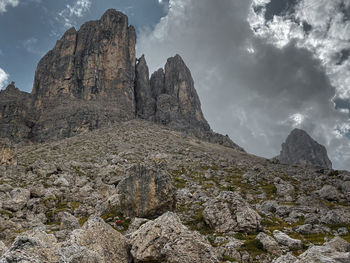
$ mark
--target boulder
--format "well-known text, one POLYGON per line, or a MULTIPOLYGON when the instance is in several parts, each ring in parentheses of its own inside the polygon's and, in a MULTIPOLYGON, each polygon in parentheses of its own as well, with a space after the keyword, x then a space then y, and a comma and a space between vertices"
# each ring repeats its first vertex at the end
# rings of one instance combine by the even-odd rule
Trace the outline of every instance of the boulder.
POLYGON ((340 200, 342 196, 341 194, 337 189, 336 187, 329 185, 325 185, 319 190, 315 192, 317 194, 323 199, 330 201, 339 201, 339 198, 340 200))
POLYGON ((67 230, 71 231, 80 228, 79 222, 78 221, 76 217, 67 212, 63 212, 61 215, 60 231, 61 230, 67 230))
POLYGON ((211 200, 204 204, 205 208, 203 212, 203 216, 206 223, 212 228, 216 231, 221 233, 225 233, 233 231, 256 232, 261 228, 261 223, 262 219, 260 215, 254 210, 251 207, 238 193, 229 191, 223 191, 215 198, 211 200))
POLYGON ((270 236, 262 232, 261 232, 257 235, 256 239, 260 241, 263 245, 263 248, 268 252, 276 256, 280 256, 282 253, 282 252, 278 244, 273 237, 270 236))
POLYGON ((20 210, 25 207, 30 198, 30 191, 26 189, 20 188, 14 188, 10 193, 11 198, 10 199, 3 202, 3 208, 15 212, 20 210))
POLYGON ((189 231, 181 222, 179 218, 175 213, 167 212, 153 221, 150 221, 142 225, 138 230, 131 234, 130 240, 132 245, 131 252, 135 263, 146 262, 171 262, 194 263, 213 263, 219 262, 218 257, 214 249, 206 239, 197 232, 189 231))
POLYGON ((99 217, 91 217, 83 226, 81 229, 77 229, 73 231, 68 241, 64 244, 60 254, 60 262, 112 262, 129 263, 130 259, 128 253, 129 246, 125 237, 120 233, 107 224, 99 217))
POLYGON ((16 238, 14 242, 10 248, 0 259, 0 263, 15 262, 29 262, 33 263, 52 262, 58 262, 60 245, 57 242, 56 238, 52 234, 48 234, 42 229, 37 228, 31 231, 21 235, 16 238))
POLYGON ((174 210, 176 202, 175 200, 176 194, 176 190, 172 183, 170 176, 162 171, 145 167, 140 165, 136 165, 129 170, 129 175, 117 185, 117 193, 119 194, 120 206, 120 210, 124 216, 131 217, 136 217, 153 218, 165 212, 174 210))
POLYGON ((326 243, 322 246, 312 246, 302 254, 298 258, 300 259, 296 263, 313 263, 322 262, 339 263, 350 262, 350 256, 349 247, 346 241, 341 239, 342 238, 337 237, 336 240, 331 240, 330 242, 326 243))
POLYGON ((286 246, 291 249, 301 249, 303 245, 301 241, 300 240, 291 238, 291 237, 284 233, 278 230, 274 230, 276 231, 273 231, 273 235, 277 242, 282 245, 286 246))

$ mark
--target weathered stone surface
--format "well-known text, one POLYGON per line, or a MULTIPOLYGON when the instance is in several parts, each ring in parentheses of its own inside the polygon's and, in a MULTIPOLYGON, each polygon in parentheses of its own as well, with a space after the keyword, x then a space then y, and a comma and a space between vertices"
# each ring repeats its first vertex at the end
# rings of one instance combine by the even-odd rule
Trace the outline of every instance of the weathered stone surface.
POLYGON ((317 194, 323 199, 330 201, 340 201, 338 200, 342 197, 340 192, 338 191, 336 187, 329 185, 325 185, 319 190, 315 192, 317 194))
POLYGON ((120 196, 120 209, 124 216, 133 217, 139 217, 152 218, 162 214, 167 211, 174 209, 176 203, 175 199, 176 195, 176 190, 172 184, 171 178, 163 172, 159 170, 148 169, 140 165, 136 165, 130 169, 129 176, 120 182, 117 188, 117 192, 120 196))
POLYGON ((90 130, 112 122, 133 119, 135 115, 134 83, 135 79, 135 48, 136 36, 135 29, 129 25, 127 16, 110 8, 99 20, 87 22, 77 31, 73 28, 67 31, 55 47, 44 56, 39 63, 36 71, 33 89, 34 105, 39 112, 40 116, 33 131, 35 139, 39 141, 50 139, 54 137, 62 138, 74 135, 74 131, 84 129, 90 130))
POLYGON ((7 246, 1 241, 0 242, 0 257, 8 250, 7 246))
POLYGON ((150 221, 141 226, 138 230, 131 235, 131 242, 132 246, 131 253, 135 263, 144 262, 167 262, 198 263, 210 263, 219 262, 216 252, 211 246, 208 241, 203 238, 199 233, 189 231, 181 222, 178 216, 171 212, 167 212, 153 221, 150 221))
POLYGON ((30 191, 26 189, 20 188, 14 188, 10 193, 11 198, 3 202, 3 208, 13 211, 18 211, 22 209, 30 199, 30 191))
POLYGON ((15 142, 19 142, 23 138, 28 138, 30 135, 32 125, 33 125, 31 112, 30 107, 31 94, 21 91, 15 87, 14 82, 13 81, 5 90, 0 91, 0 138, 8 138, 15 142))
POLYGON ((126 238, 121 234, 103 221, 101 218, 95 217, 91 217, 83 226, 81 229, 74 230, 71 235, 69 240, 63 246, 60 253, 60 262, 114 262, 126 263, 131 262, 128 253, 128 244, 126 238), (95 260, 86 261, 90 257, 95 260), (87 255, 90 255, 88 258, 87 255))
POLYGON ((265 250, 270 253, 274 255, 278 256, 282 254, 282 252, 277 242, 270 236, 269 236, 261 231, 257 236, 256 238, 262 243, 265 250))
POLYGON ((46 234, 43 230, 39 229, 33 229, 35 230, 26 233, 17 237, 14 242, 10 248, 0 259, 0 263, 17 262, 29 262, 33 263, 52 262, 58 262, 59 250, 60 246, 57 242, 56 238, 51 234, 46 234))
POLYGON ((318 143, 314 140, 304 131, 300 129, 294 129, 289 135, 286 140, 286 142, 282 144, 282 149, 280 155, 275 158, 279 159, 283 163, 291 164, 306 165, 304 164, 310 165, 332 169, 332 164, 328 157, 326 148, 318 143))
POLYGON ((237 193, 228 191, 223 191, 214 199, 209 201, 205 204, 205 208, 203 212, 203 216, 206 223, 212 227, 215 231, 223 233, 232 231, 236 231, 255 232, 259 230, 261 226, 261 221, 262 219, 258 213, 252 209, 248 203, 237 193))
POLYGON ((209 131, 210 127, 205 119, 201 110, 201 105, 196 91, 194 88, 194 82, 189 70, 180 56, 176 54, 176 56, 169 58, 166 63, 163 78, 162 71, 157 71, 154 76, 151 77, 151 87, 153 94, 157 94, 156 121, 163 124, 169 125, 181 130, 192 129, 205 131, 209 131), (164 79, 164 87, 160 87, 164 79))
POLYGON ((286 234, 278 230, 275 230, 273 233, 274 238, 276 239, 279 244, 286 246, 289 248, 294 249, 298 249, 302 248, 302 243, 300 240, 296 239, 294 239, 290 237, 286 234))
POLYGON ((72 230, 80 228, 79 222, 78 221, 76 217, 66 212, 63 212, 61 216, 61 220, 60 227, 61 230, 72 230))
POLYGON ((287 254, 280 257, 274 260, 273 259, 273 263, 294 263, 298 262, 297 258, 292 255, 291 253, 287 253, 287 254))
POLYGON ((331 240, 330 242, 326 243, 322 246, 312 246, 306 251, 298 257, 299 259, 296 263, 309 263, 324 262, 339 263, 350 262, 350 253, 348 249, 348 246, 344 246, 344 242, 347 243, 346 241, 338 237, 337 240, 331 240))
POLYGON ((156 111, 156 97, 153 97, 150 84, 149 76, 149 72, 145 57, 144 58, 144 54, 138 61, 136 68, 135 94, 136 112, 137 116, 143 119, 150 120, 154 120, 156 111))

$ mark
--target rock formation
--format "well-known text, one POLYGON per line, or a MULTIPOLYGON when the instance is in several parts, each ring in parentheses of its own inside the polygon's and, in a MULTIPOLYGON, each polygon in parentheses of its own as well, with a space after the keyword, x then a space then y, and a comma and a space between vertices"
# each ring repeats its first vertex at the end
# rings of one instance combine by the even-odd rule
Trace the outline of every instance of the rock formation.
POLYGON ((228 137, 212 132, 201 110, 201 106, 190 71, 179 55, 168 59, 164 69, 157 70, 149 79, 149 70, 144 56, 136 60, 135 52, 136 36, 134 27, 128 24, 128 17, 121 12, 111 9, 106 11, 100 20, 88 22, 82 25, 78 31, 74 28, 69 29, 50 51, 41 59, 37 66, 32 93, 28 94, 20 91, 12 84, 4 91, 0 93, 0 104, 2 111, 0 117, 0 138, 9 138, 13 141, 26 141, 41 142, 70 137, 80 133, 92 130, 118 122, 139 118, 156 122, 210 141, 243 150, 233 143, 228 137))
POLYGON ((314 140, 304 131, 300 129, 294 129, 289 135, 286 140, 282 145, 282 149, 279 156, 276 157, 280 162, 288 164, 306 165, 310 165, 325 168, 332 169, 332 164, 328 157, 326 148, 318 143, 314 140))
POLYGON ((26 93, 21 91, 15 87, 15 86, 13 81, 6 89, 0 92, 0 138, 8 138, 15 142, 17 142, 24 138, 28 138, 30 135, 32 126, 34 125, 32 118, 30 107, 29 103, 30 103, 31 94, 26 93))

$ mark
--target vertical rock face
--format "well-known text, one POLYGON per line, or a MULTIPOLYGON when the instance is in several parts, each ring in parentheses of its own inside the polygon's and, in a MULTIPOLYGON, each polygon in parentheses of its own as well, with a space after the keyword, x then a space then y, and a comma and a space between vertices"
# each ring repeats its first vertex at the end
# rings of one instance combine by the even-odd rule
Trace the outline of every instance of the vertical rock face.
POLYGON ((282 144, 282 149, 280 154, 277 158, 283 163, 291 164, 304 165, 306 164, 330 169, 332 168, 332 164, 328 157, 326 148, 318 143, 314 140, 304 131, 300 129, 294 129, 287 138, 285 143, 282 144))
MULTIPOLYGON (((168 59, 165 66, 164 81, 164 87, 158 96, 157 103, 157 108, 156 119, 158 122, 168 124, 174 123, 174 126, 182 126, 185 128, 191 126, 202 130, 209 131, 210 127, 205 119, 201 110, 201 105, 196 91, 194 88, 194 82, 189 70, 180 56, 176 54, 176 56, 168 59)), ((159 92, 159 87, 150 87, 155 90, 155 94, 159 92)))
POLYGON ((13 81, 6 89, 0 92, 0 138, 8 138, 17 142, 20 138, 24 138, 28 137, 31 131, 31 127, 33 124, 29 116, 31 116, 29 106, 31 95, 27 93, 23 92, 16 88, 13 81))
POLYGON ((153 74, 148 81, 148 69, 144 57, 141 58, 136 68, 136 85, 135 90, 137 105, 137 115, 142 118, 147 119, 154 119, 156 122, 171 126, 180 130, 192 130, 209 131, 210 128, 202 113, 199 98, 195 89, 193 80, 189 70, 180 56, 176 56, 168 59, 164 70, 160 69, 153 74))
POLYGON ((41 114, 33 130, 33 141, 45 141, 51 139, 69 137, 81 132, 94 129, 112 122, 129 120, 135 117, 135 98, 134 93, 135 71, 135 52, 136 36, 135 29, 129 25, 127 16, 111 8, 97 21, 91 21, 82 25, 78 32, 73 28, 67 31, 61 39, 57 41, 56 46, 43 57, 39 63, 36 71, 33 89, 34 102, 33 106, 41 114))
POLYGON ((150 84, 149 75, 149 71, 144 55, 138 60, 136 67, 135 95, 136 109, 137 116, 143 119, 150 120, 154 120, 155 113, 156 109, 156 103, 155 98, 152 93, 150 84))
POLYGON ((128 20, 127 16, 110 8, 100 20, 87 22, 83 25, 78 32, 73 28, 67 31, 52 50, 45 55, 39 63, 36 71, 33 89, 33 94, 35 97, 35 105, 40 108, 44 106, 47 101, 56 100, 59 98, 72 98, 88 100, 94 100, 101 99, 113 102, 124 113, 126 117, 132 118, 134 115, 134 94, 133 90, 135 75, 135 52, 136 34, 134 28, 128 25, 128 20))

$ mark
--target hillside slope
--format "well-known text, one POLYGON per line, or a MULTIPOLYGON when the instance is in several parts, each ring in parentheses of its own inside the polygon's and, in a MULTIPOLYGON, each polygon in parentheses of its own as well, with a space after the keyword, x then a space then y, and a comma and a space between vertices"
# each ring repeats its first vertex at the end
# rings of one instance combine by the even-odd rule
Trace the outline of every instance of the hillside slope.
POLYGON ((249 154, 238 150, 207 142, 147 121, 132 120, 55 142, 8 149, 12 151, 11 164, 0 165, 0 262, 11 262, 31 258, 33 262, 267 262, 282 256, 277 262, 313 262, 321 257, 336 262, 348 262, 350 258, 349 248, 350 234, 350 172, 285 165, 249 154), (120 244, 116 247, 109 244, 120 244))

